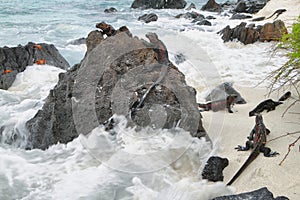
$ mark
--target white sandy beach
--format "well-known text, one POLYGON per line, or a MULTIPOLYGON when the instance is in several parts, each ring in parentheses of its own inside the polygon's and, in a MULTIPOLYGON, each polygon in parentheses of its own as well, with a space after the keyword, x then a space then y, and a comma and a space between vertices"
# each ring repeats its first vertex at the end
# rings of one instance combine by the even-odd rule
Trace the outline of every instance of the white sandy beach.
MULTIPOLYGON (((289 144, 295 141, 300 135, 299 133, 272 141, 266 145, 274 151, 281 153, 278 156, 269 158, 263 156, 263 154, 259 155, 248 167, 232 185, 233 189, 238 193, 250 191, 263 187, 267 187, 276 196, 283 195, 288 197, 292 200, 296 200, 300 198, 300 175, 299 171, 300 161, 300 141, 293 147, 289 155, 281 167, 279 164, 282 160, 287 152, 289 144)), ((228 182, 248 157, 251 151, 239 152, 234 149, 237 145, 245 145, 247 138, 255 123, 255 117, 249 117, 248 114, 258 103, 268 98, 266 95, 269 91, 255 88, 242 88, 236 87, 241 93, 246 100, 248 104, 240 105, 235 105, 233 114, 226 112, 203 112, 204 126, 207 127, 209 134, 214 141, 216 140, 220 143, 220 147, 218 155, 229 159, 229 166, 224 171, 224 181, 228 182)), ((289 133, 300 131, 300 105, 299 103, 294 106, 282 117, 286 109, 295 99, 289 98, 284 104, 277 107, 275 111, 263 114, 264 121, 266 126, 271 132, 268 139, 270 139, 289 133)), ((284 93, 280 90, 280 94, 274 93, 269 97, 276 100, 284 93)))
MULTIPOLYGON (((300 0, 272 0, 268 2, 266 6, 255 15, 254 18, 263 16, 267 17, 273 14, 276 10, 281 9, 285 9, 288 10, 280 15, 279 15, 278 19, 280 19, 284 21, 287 27, 288 28, 292 27, 291 26, 297 19, 300 14, 300 0)), ((268 20, 271 22, 274 18, 274 17, 268 20)))
MULTIPOLYGON (((258 189, 262 187, 267 187, 275 196, 286 196, 292 200, 300 199, 300 175, 299 171, 300 161, 300 140, 292 147, 289 155, 280 167, 279 164, 282 160, 288 151, 289 144, 293 143, 300 136, 300 132, 270 142, 265 145, 273 150, 280 153, 278 156, 269 158, 265 157, 261 154, 254 160, 231 186, 236 193, 241 193, 258 189)), ((276 101, 285 91, 274 92, 268 97, 268 90, 266 89, 239 87, 235 85, 235 87, 242 95, 246 100, 248 104, 240 105, 235 105, 233 114, 226 112, 203 112, 204 127, 207 127, 209 134, 213 140, 219 142, 220 149, 217 154, 222 157, 229 158, 229 165, 224 171, 224 181, 228 182, 239 169, 248 157, 251 151, 239 152, 234 149, 237 145, 245 145, 247 138, 255 123, 255 117, 249 117, 248 114, 257 104, 268 98, 271 98, 276 101)), ((296 99, 290 98, 281 105, 277 107, 275 111, 263 114, 264 121, 266 126, 271 132, 267 140, 269 140, 285 134, 300 131, 300 104, 299 102, 286 112, 283 118, 282 115, 290 105, 296 99)), ((277 18, 283 20, 288 28, 296 21, 300 13, 300 0, 271 0, 261 11, 253 17, 270 16, 275 10, 284 8, 288 10, 277 18)), ((295 92, 292 97, 297 95, 295 92)))

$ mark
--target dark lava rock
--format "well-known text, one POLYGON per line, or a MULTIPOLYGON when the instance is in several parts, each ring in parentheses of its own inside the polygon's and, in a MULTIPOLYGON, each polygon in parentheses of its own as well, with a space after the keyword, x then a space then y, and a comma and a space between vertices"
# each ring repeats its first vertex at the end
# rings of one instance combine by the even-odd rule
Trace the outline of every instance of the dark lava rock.
POLYGON ((107 9, 105 9, 104 12, 107 13, 112 13, 117 12, 117 9, 113 7, 107 9))
POLYGON ((248 19, 253 17, 249 15, 240 14, 236 13, 235 15, 234 13, 230 19, 235 20, 248 19))
POLYGON ((207 20, 203 20, 195 24, 199 25, 212 26, 211 22, 210 22, 207 20))
POLYGON ((233 87, 233 83, 230 83, 226 82, 219 85, 211 91, 205 99, 207 101, 215 101, 222 100, 226 99, 229 95, 236 95, 235 103, 240 104, 244 104, 247 102, 242 97, 239 92, 234 89, 233 87))
POLYGON ((140 21, 144 21, 145 23, 149 23, 153 21, 157 21, 158 20, 158 16, 156 14, 152 13, 148 14, 145 14, 139 17, 138 20, 140 21))
POLYGON ((175 18, 181 18, 192 19, 196 19, 197 21, 205 19, 205 16, 196 12, 192 11, 193 12, 189 12, 182 14, 178 14, 180 15, 175 16, 175 18))
POLYGON ((35 64, 35 62, 41 59, 45 59, 46 64, 55 66, 62 69, 66 69, 69 68, 69 64, 62 56, 58 51, 54 45, 50 44, 41 43, 37 45, 38 44, 33 43, 29 43, 24 46, 20 45, 16 47, 4 47, 0 48, 0 89, 7 89, 11 86, 19 72, 23 72, 26 68, 28 66, 35 64))
POLYGON ((152 8, 153 9, 181 9, 185 8, 185 7, 187 3, 185 0, 170 0, 166 1, 162 0, 134 0, 134 1, 131 6, 131 8, 135 8, 148 9, 152 8))
POLYGON ((145 92, 160 76, 161 64, 158 64, 157 50, 152 43, 131 36, 131 35, 126 27, 121 27, 114 35, 104 38, 101 31, 94 31, 90 33, 87 39, 88 51, 81 63, 74 66, 65 73, 60 74, 58 83, 48 96, 42 109, 38 111, 36 115, 25 124, 30 133, 28 140, 29 141, 28 148, 35 148, 46 149, 51 145, 58 143, 68 143, 80 134, 87 134, 100 125, 105 124, 110 120, 114 114, 126 116, 128 121, 128 126, 148 126, 157 125, 158 128, 172 128, 176 125, 190 132, 193 137, 208 137, 203 127, 195 96, 196 94, 195 89, 186 84, 184 75, 170 62, 168 71, 161 83, 150 91, 144 102, 143 106, 134 112, 129 112, 133 104, 143 96, 145 92), (154 122, 150 119, 153 114, 156 116, 154 122), (154 109, 158 110, 153 113, 149 111, 154 109))
POLYGON ((216 182, 219 181, 223 181, 224 178, 223 173, 224 168, 225 168, 228 166, 229 162, 227 158, 222 158, 214 156, 213 156, 209 158, 203 170, 202 175, 202 179, 206 179, 210 181, 216 182))
POLYGON ((235 12, 242 13, 248 13, 252 14, 256 13, 262 9, 266 4, 269 0, 239 0, 238 3, 233 11, 235 12))
POLYGON ((282 196, 274 198, 273 194, 265 187, 262 188, 251 192, 249 192, 236 195, 232 195, 219 197, 214 198, 211 200, 290 200, 286 197, 282 196))
POLYGON ((223 10, 220 5, 221 4, 216 3, 215 0, 208 0, 208 2, 200 9, 204 11, 215 12, 222 12, 223 10))
POLYGON ((207 16, 206 19, 211 20, 213 20, 217 18, 213 16, 212 16, 207 16))
POLYGON ((287 33, 287 30, 284 24, 281 20, 276 20, 275 22, 271 23, 266 23, 265 25, 256 27, 252 24, 248 26, 245 25, 248 25, 244 22, 232 29, 228 26, 219 32, 222 36, 222 39, 226 42, 236 39, 246 45, 247 44, 251 44, 259 40, 259 41, 263 42, 264 41, 277 41, 282 38, 282 34, 287 33))

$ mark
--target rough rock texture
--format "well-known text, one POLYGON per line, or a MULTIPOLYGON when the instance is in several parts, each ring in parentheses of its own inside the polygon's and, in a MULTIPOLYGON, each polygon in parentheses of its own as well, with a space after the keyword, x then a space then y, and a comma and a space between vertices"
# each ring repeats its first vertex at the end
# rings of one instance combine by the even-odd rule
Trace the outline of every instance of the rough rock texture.
POLYGON ((181 9, 185 8, 185 7, 187 3, 185 0, 167 0, 169 1, 161 0, 134 0, 134 1, 131 6, 131 8, 135 8, 148 9, 152 8, 153 9, 181 9))
POLYGON ((88 45, 88 51, 81 63, 73 67, 64 74, 60 74, 58 83, 48 96, 42 109, 30 120, 25 124, 30 132, 29 141, 30 141, 29 148, 36 148, 45 149, 58 142, 63 143, 67 143, 79 135, 88 133, 111 118, 115 114, 127 116, 129 125, 149 126, 156 125, 155 127, 170 128, 177 124, 197 137, 207 136, 201 121, 201 116, 198 110, 195 95, 196 93, 194 89, 186 85, 184 76, 171 62, 166 76, 158 86, 151 90, 142 107, 134 113, 129 112, 132 106, 158 78, 160 74, 161 65, 157 61, 157 57, 151 43, 139 39, 126 32, 116 31, 115 35, 103 39, 102 32, 93 31, 87 39, 88 45), (148 110, 154 110, 155 112, 151 114, 148 110))
POLYGON ((279 20, 274 21, 276 22, 270 23, 266 23, 262 28, 260 32, 260 39, 259 39, 261 42, 266 41, 274 41, 279 40, 281 39, 283 34, 287 33, 287 30, 283 21, 279 20))
POLYGON ((245 104, 246 102, 242 96, 241 97, 240 93, 233 88, 233 83, 230 83, 226 82, 219 85, 211 91, 205 99, 207 100, 205 101, 215 101, 222 100, 226 99, 229 95, 236 95, 235 102, 233 103, 241 104, 245 104))
POLYGON ((62 57, 54 45, 45 44, 43 43, 38 46, 34 43, 28 43, 27 45, 23 46, 20 45, 16 47, 6 47, 0 48, 0 89, 7 89, 11 86, 15 79, 17 74, 25 70, 27 66, 33 65, 37 61, 41 59, 45 59, 46 64, 52 65, 66 70, 69 66, 68 62, 62 57), (11 71, 9 74, 5 72, 11 71))
POLYGON ((228 159, 224 158, 216 157, 217 156, 213 156, 209 158, 204 168, 202 173, 202 177, 203 179, 207 179, 210 181, 216 182, 219 181, 223 181, 224 178, 223 173, 224 168, 226 168, 227 167, 229 163, 228 159))
POLYGON ((259 40, 259 41, 263 42, 264 41, 276 41, 282 38, 282 34, 287 33, 287 30, 284 24, 285 23, 280 20, 276 20, 275 22, 271 23, 267 23, 264 25, 255 27, 255 25, 253 24, 248 25, 244 22, 234 28, 229 28, 231 27, 227 26, 222 30, 219 32, 222 36, 222 39, 226 42, 236 39, 246 45, 247 44, 251 44, 259 40))
POLYGON ((288 198, 282 196, 274 198, 272 193, 265 187, 262 188, 251 192, 249 192, 236 195, 225 196, 213 198, 212 200, 288 200, 288 198))
POLYGON ((216 3, 215 0, 208 0, 208 2, 200 9, 204 11, 215 12, 222 12, 223 10, 220 5, 221 4, 216 3))
POLYGON ((158 16, 156 14, 152 13, 148 14, 145 14, 139 17, 138 20, 140 21, 144 21, 145 23, 149 23, 153 21, 157 21, 158 20, 158 16))

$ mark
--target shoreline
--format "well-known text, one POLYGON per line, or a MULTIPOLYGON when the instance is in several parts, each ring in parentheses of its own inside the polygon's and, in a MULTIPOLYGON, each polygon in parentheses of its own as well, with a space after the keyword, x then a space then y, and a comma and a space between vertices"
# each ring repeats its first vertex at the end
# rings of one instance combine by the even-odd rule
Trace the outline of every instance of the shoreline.
MULTIPOLYGON (((211 112, 203 112, 203 122, 204 126, 207 130, 208 134, 217 147, 217 156, 229 158, 229 166, 224 169, 224 183, 227 183, 250 155, 251 151, 239 152, 234 149, 237 145, 245 145, 248 136, 254 125, 255 117, 248 117, 248 112, 254 108, 259 103, 268 98, 264 96, 269 92, 265 89, 240 87, 236 86, 235 87, 247 101, 247 104, 234 105, 233 114, 228 113, 227 111, 211 112)), ((230 186, 236 194, 255 190, 265 186, 276 196, 286 196, 291 199, 297 199, 300 194, 300 175, 296 170, 300 167, 299 150, 300 141, 292 148, 290 154, 281 166, 278 165, 287 152, 289 144, 295 141, 300 135, 299 133, 272 141, 266 144, 272 151, 276 151, 280 153, 278 156, 269 158, 265 157, 261 154, 251 163, 234 183, 230 186)), ((287 108, 294 100, 290 98, 282 104, 278 106, 275 111, 267 113, 263 113, 264 122, 266 126, 271 132, 266 141, 282 135, 300 130, 299 120, 300 114, 296 115, 291 112, 300 113, 300 107, 298 103, 288 111, 283 118, 281 117, 287 108)), ((271 93, 270 98, 277 100, 284 92, 280 91, 280 94, 271 93)))

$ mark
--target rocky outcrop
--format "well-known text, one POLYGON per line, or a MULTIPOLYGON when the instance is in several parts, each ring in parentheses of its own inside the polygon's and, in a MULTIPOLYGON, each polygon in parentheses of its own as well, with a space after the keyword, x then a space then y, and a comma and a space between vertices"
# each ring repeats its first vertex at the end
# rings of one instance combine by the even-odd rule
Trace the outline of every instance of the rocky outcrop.
POLYGON ((261 28, 260 32, 260 36, 259 40, 262 42, 267 41, 277 41, 281 39, 283 35, 287 33, 287 30, 283 21, 279 20, 276 21, 272 23, 267 23, 261 28))
POLYGON ((211 200, 240 200, 244 199, 263 200, 290 200, 286 197, 282 196, 274 198, 273 194, 265 187, 262 188, 251 192, 249 192, 236 195, 232 195, 219 197, 214 198, 211 200))
POLYGON ((95 128, 109 121, 114 114, 127 116, 129 126, 150 126, 160 128, 171 128, 178 125, 188 131, 194 136, 199 137, 207 136, 201 121, 201 116, 198 110, 195 95, 195 90, 186 84, 184 75, 169 61, 169 67, 166 75, 159 84, 150 91, 142 106, 133 112, 132 108, 136 103, 145 93, 148 88, 157 80, 160 75, 161 64, 158 63, 157 49, 153 49, 153 44, 132 36, 126 28, 122 27, 112 35, 103 39, 104 30, 91 32, 87 38, 88 46, 88 51, 81 63, 73 67, 64 74, 60 74, 58 83, 48 96, 42 109, 30 120, 26 124, 30 134, 28 147, 33 148, 47 149, 52 144, 69 142, 80 134, 88 134, 95 128))
POLYGON ((145 23, 149 23, 153 21, 157 21, 158 20, 158 16, 156 14, 152 13, 148 14, 145 14, 139 17, 138 20, 140 21, 144 21, 145 23))
POLYGON ((213 156, 209 158, 203 170, 202 174, 202 178, 211 181, 215 182, 219 181, 223 181, 224 177, 223 174, 223 170, 227 167, 229 163, 228 159, 215 156, 213 156))
POLYGON ((221 6, 219 5, 221 4, 216 3, 215 0, 208 0, 208 2, 200 9, 204 11, 215 12, 222 12, 223 10, 221 6))
POLYGON ((233 11, 239 13, 248 13, 252 14, 256 13, 262 9, 266 4, 269 0, 239 0, 236 6, 233 11))
POLYGON ((134 0, 134 1, 131 6, 131 8, 135 8, 148 9, 152 8, 153 9, 181 9, 185 8, 185 7, 187 3, 185 0, 170 0, 166 1, 158 0, 134 0))
POLYGON ((277 41, 281 39, 283 35, 283 34, 287 33, 287 30, 284 24, 285 23, 280 20, 276 20, 275 22, 271 23, 266 23, 265 25, 261 26, 257 26, 257 27, 253 24, 248 25, 244 22, 234 28, 230 28, 229 25, 219 32, 222 36, 222 39, 226 42, 236 39, 246 45, 247 44, 251 44, 257 41, 277 41))
POLYGON ((33 43, 29 43, 24 46, 20 45, 16 47, 6 47, 0 48, 0 89, 7 89, 11 86, 15 79, 17 74, 25 70, 27 66, 33 65, 34 63, 41 64, 47 64, 55 66, 64 69, 70 68, 68 62, 63 58, 54 45, 44 44, 45 43, 37 44, 33 43))

